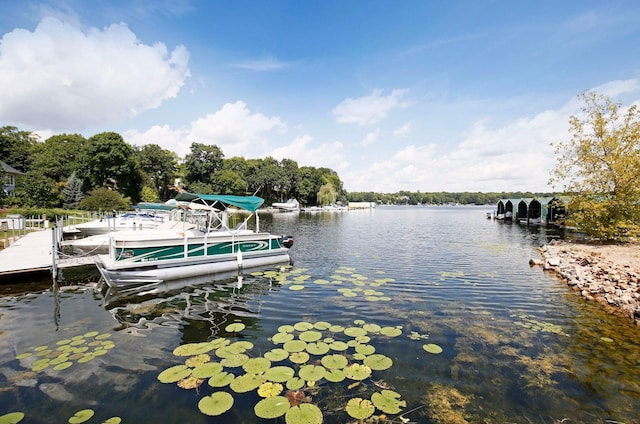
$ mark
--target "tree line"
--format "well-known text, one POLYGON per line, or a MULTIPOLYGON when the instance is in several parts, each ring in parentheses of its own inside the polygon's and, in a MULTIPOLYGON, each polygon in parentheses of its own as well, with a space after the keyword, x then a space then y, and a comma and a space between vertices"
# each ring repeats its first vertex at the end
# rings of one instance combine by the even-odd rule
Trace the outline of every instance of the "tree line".
POLYGON ((305 205, 325 204, 347 200, 342 181, 333 169, 299 166, 295 160, 285 159, 279 161, 271 157, 260 159, 246 159, 242 157, 226 158, 218 146, 193 142, 189 153, 182 159, 173 152, 154 144, 135 146, 126 143, 119 133, 105 132, 86 138, 78 134, 57 134, 41 142, 30 132, 11 126, 0 127, 0 159, 24 174, 17 178, 14 196, 9 197, 0 189, 2 204, 13 206, 51 208, 61 207, 69 209, 108 209, 112 208, 125 209, 141 201, 150 202, 165 201, 175 196, 179 189, 206 194, 259 195, 269 203, 295 198, 305 205))

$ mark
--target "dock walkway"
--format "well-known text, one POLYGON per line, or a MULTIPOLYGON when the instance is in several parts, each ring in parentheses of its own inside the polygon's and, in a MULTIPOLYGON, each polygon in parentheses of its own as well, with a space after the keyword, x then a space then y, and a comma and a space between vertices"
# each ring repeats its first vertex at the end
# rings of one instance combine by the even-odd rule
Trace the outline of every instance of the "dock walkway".
MULTIPOLYGON (((53 265, 52 254, 52 230, 44 230, 31 232, 16 240, 8 247, 0 251, 0 276, 14 274, 34 272, 51 270, 53 265)), ((61 259, 56 263, 59 269, 85 265, 89 265, 94 263, 95 257, 76 257, 61 259)))

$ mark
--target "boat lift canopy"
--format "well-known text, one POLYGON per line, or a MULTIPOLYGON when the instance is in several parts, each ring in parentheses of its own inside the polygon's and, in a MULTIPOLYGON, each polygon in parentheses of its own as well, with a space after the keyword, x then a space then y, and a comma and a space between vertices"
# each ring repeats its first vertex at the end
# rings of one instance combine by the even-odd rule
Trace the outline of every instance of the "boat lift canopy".
POLYGON ((222 210, 226 209, 227 204, 233 206, 252 212, 254 212, 264 203, 264 199, 256 196, 217 195, 197 194, 185 192, 176 195, 175 200, 179 202, 187 202, 202 203, 207 206, 214 207, 218 204, 223 205, 222 210))

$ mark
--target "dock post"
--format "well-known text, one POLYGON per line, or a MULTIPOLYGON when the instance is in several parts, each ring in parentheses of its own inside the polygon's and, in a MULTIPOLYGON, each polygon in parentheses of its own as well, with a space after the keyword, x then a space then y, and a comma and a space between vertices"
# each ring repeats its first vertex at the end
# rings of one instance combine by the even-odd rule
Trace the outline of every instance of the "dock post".
POLYGON ((57 244, 56 224, 52 230, 51 235, 52 233, 52 246, 51 250, 52 262, 52 276, 54 281, 56 281, 58 276, 57 259, 57 244))

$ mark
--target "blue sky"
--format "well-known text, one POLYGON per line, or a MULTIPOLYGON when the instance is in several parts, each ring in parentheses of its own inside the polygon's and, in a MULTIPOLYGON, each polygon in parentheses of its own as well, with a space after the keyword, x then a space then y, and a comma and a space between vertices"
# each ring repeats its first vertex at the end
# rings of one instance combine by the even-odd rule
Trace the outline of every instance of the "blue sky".
POLYGON ((0 0, 0 123, 35 132, 44 140, 52 134, 79 133, 87 137, 103 131, 117 131, 132 145, 155 143, 184 157, 192 142, 218 145, 227 156, 290 158, 302 166, 329 167, 338 172, 347 191, 553 191, 546 181, 556 158, 550 143, 568 138, 568 117, 580 113, 579 93, 593 89, 627 105, 640 102, 640 1, 495 1, 203 0, 91 0, 42 1, 0 0))

